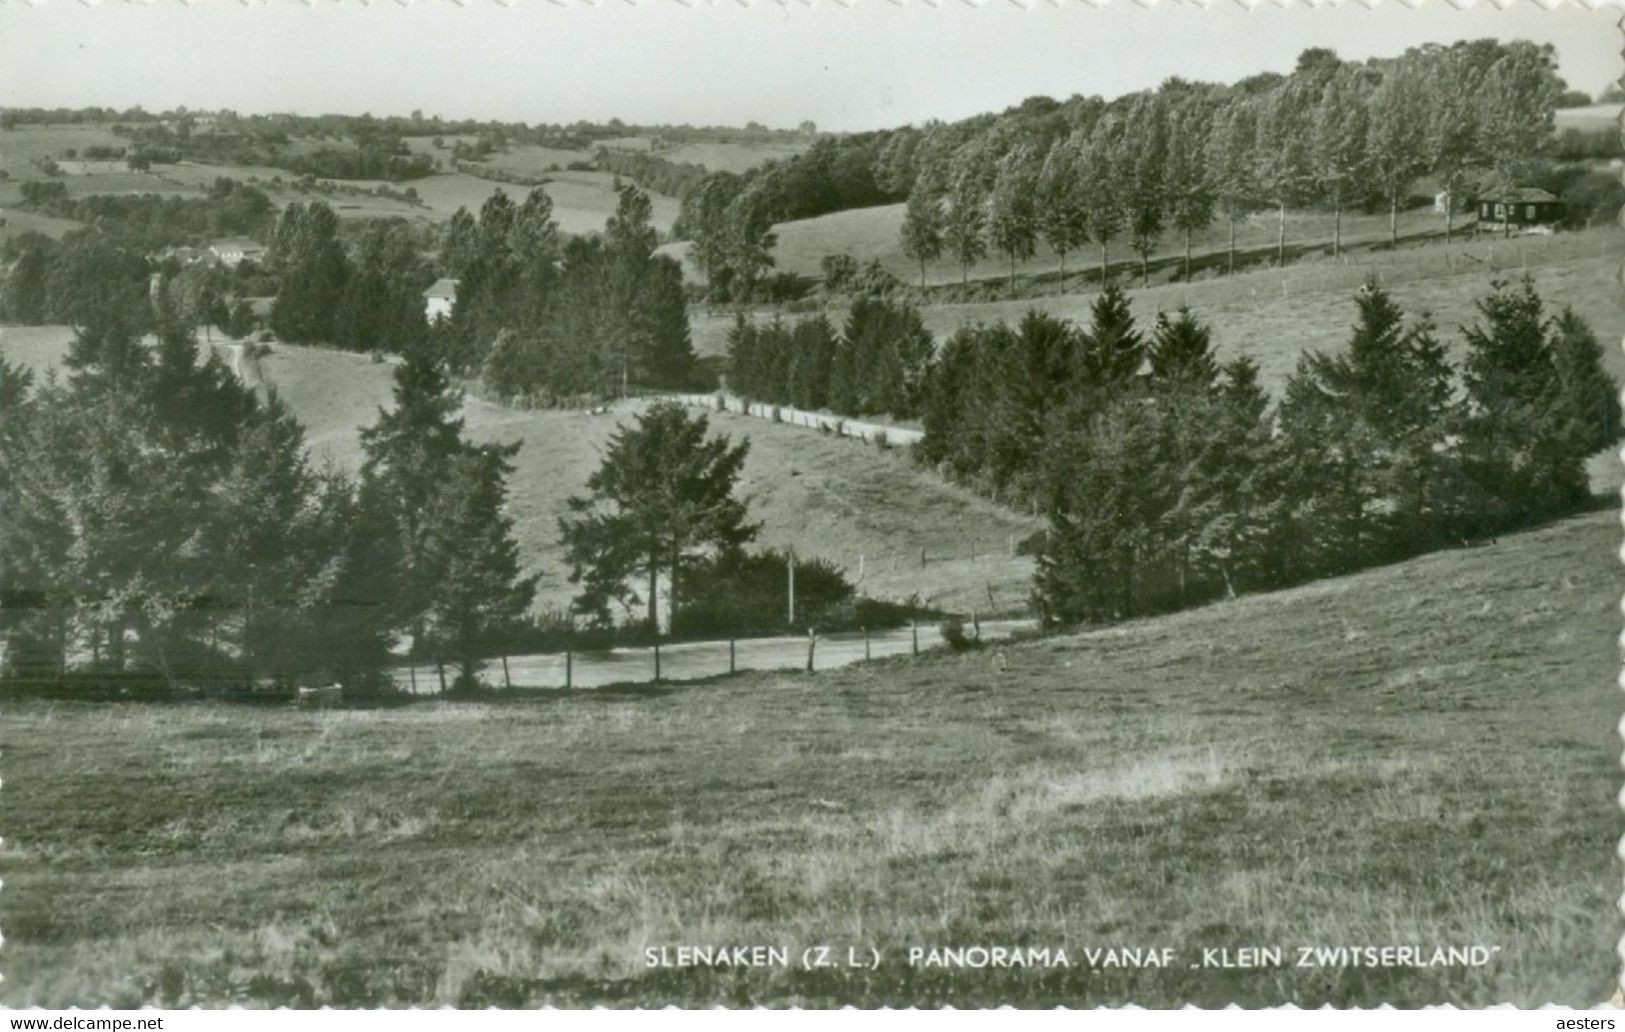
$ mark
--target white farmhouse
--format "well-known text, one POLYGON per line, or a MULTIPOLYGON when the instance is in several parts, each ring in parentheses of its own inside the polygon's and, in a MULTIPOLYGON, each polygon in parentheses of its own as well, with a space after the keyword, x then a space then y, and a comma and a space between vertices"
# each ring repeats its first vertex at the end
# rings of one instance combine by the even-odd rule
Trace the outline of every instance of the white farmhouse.
POLYGON ((423 295, 425 302, 425 317, 431 323, 441 319, 449 318, 456 300, 459 280, 448 278, 441 278, 424 291, 423 295))
POLYGON ((254 240, 243 238, 235 238, 216 242, 210 245, 210 251, 219 261, 228 266, 235 266, 246 260, 258 261, 263 258, 266 248, 254 240))

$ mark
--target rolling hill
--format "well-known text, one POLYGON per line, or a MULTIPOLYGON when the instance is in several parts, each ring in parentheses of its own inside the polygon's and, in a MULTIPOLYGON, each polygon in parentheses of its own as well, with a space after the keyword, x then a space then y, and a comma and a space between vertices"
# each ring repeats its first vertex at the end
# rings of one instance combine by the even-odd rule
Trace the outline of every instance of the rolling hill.
POLYGON ((820 674, 751 674, 680 687, 323 712, 264 706, 7 702, 6 1003, 11 1006, 511 1006, 563 1005, 1150 1006, 1599 1004, 1615 988, 1618 874, 1617 512, 1606 512, 1372 571, 1127 625, 986 651, 892 659, 820 674), (647 969, 644 949, 682 943, 878 948, 875 971, 647 969), (1295 967, 1297 946, 1491 946, 1483 967, 1295 967), (1040 945, 1069 951, 1070 968, 958 970, 910 966, 910 946, 1040 945), (1279 945, 1283 967, 1200 969, 1202 947, 1279 945), (1170 968, 1089 967, 1084 950, 1116 946, 1176 950, 1170 968))

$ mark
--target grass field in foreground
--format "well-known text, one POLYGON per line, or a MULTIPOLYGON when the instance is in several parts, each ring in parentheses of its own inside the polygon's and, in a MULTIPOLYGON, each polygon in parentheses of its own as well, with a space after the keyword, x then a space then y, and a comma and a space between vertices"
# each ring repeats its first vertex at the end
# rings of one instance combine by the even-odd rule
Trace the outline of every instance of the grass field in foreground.
POLYGON ((5 1004, 379 1004, 1106 1004, 1591 1004, 1607 998, 1618 968, 1617 758, 1618 513, 1602 511, 1470 549, 1126 626, 977 653, 891 660, 826 674, 747 675, 655 692, 580 694, 539 701, 330 712, 229 706, 10 702, 5 708, 5 1004), (1484 968, 1191 970, 1201 947, 1413 944, 1500 946, 1484 968), (878 946, 886 957, 876 972, 643 970, 646 945, 878 946), (1072 970, 915 970, 902 963, 907 946, 1065 946, 1072 970), (1083 947, 1173 946, 1179 960, 1167 971, 1083 968, 1083 947))

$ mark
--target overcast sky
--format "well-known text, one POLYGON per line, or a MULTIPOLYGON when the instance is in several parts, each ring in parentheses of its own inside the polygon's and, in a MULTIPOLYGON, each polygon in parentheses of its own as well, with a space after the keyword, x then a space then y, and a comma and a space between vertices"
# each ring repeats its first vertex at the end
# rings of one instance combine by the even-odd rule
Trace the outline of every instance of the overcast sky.
POLYGON ((1503 12, 1482 1, 1466 12, 1435 0, 1418 11, 1390 1, 1373 10, 1353 2, 1336 9, 1265 6, 1250 12, 1223 0, 1206 10, 1166 3, 1151 11, 1124 0, 1099 10, 1077 1, 1024 9, 996 0, 977 8, 955 0, 937 6, 858 0, 856 6, 770 2, 680 5, 672 0, 602 0, 600 6, 519 0, 506 7, 487 0, 386 3, 278 0, 251 5, 232 0, 80 3, 56 0, 36 5, 0 2, 0 106, 228 107, 244 112, 424 113, 530 122, 623 119, 629 122, 792 126, 806 118, 831 131, 876 128, 996 110, 1032 95, 1117 94, 1155 85, 1168 76, 1227 82, 1261 70, 1288 70, 1302 48, 1327 45, 1348 58, 1393 55, 1417 43, 1489 36, 1554 43, 1569 84, 1593 94, 1621 75, 1619 10, 1588 11, 1570 3, 1553 12, 1524 1, 1503 12))

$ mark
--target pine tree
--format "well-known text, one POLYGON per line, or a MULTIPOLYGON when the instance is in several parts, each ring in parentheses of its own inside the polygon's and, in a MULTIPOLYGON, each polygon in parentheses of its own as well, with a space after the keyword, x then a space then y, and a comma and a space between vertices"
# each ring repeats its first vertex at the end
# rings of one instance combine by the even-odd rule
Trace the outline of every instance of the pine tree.
POLYGON ((1492 293, 1477 304, 1483 321, 1463 329, 1468 349, 1464 372, 1468 406, 1461 432, 1467 476, 1480 493, 1483 521, 1474 529, 1483 532, 1519 525, 1571 511, 1585 500, 1587 490, 1583 462, 1586 452, 1571 432, 1572 414, 1561 406, 1549 322, 1531 279, 1515 285, 1496 281, 1492 293))
POLYGON ((1148 351, 1151 380, 1155 386, 1188 385, 1210 388, 1218 378, 1219 369, 1212 352, 1211 329, 1197 319, 1187 306, 1181 306, 1174 319, 1169 320, 1164 313, 1159 313, 1148 351))
POLYGON ((1122 386, 1136 376, 1145 357, 1145 342, 1136 328, 1127 297, 1115 284, 1109 284, 1091 305, 1091 324, 1081 335, 1077 352, 1076 378, 1085 389, 1109 392, 1122 386))
POLYGON ((664 573, 669 587, 669 614, 674 626, 680 607, 683 568, 703 558, 735 552, 755 536, 756 526, 747 522, 746 504, 733 495, 748 449, 748 441, 733 446, 726 437, 709 437, 709 423, 703 415, 690 416, 681 406, 661 402, 639 415, 633 425, 616 429, 600 466, 587 481, 588 495, 572 497, 559 526, 571 569, 570 581, 584 587, 573 603, 575 611, 604 626, 612 622, 610 604, 615 601, 627 609, 641 601, 631 582, 640 573, 648 588, 643 598, 650 628, 658 627, 658 583, 664 573))
POLYGON ((1591 328, 1569 307, 1565 307, 1556 320, 1552 358, 1558 407, 1571 421, 1574 447, 1588 456, 1614 444, 1623 437, 1619 385, 1603 367, 1603 350, 1591 328))
POLYGON ((373 579, 393 578, 394 589, 388 615, 393 626, 410 629, 415 652, 424 639, 424 619, 444 580, 446 553, 436 547, 435 528, 430 516, 449 481, 453 463, 468 450, 462 435, 461 396, 452 387, 441 363, 423 347, 410 352, 394 371, 393 408, 381 412, 374 424, 360 431, 365 457, 361 473, 360 499, 371 510, 366 518, 389 528, 390 549, 377 551, 373 557, 393 563, 394 569, 365 571, 373 579))
POLYGON ((513 472, 511 460, 519 445, 470 448, 453 457, 443 489, 436 497, 429 515, 431 545, 440 579, 428 607, 426 625, 431 636, 447 642, 459 666, 458 687, 470 688, 478 684, 479 661, 501 633, 521 621, 534 598, 536 575, 521 575, 513 518, 505 513, 506 495, 505 479, 513 472))

